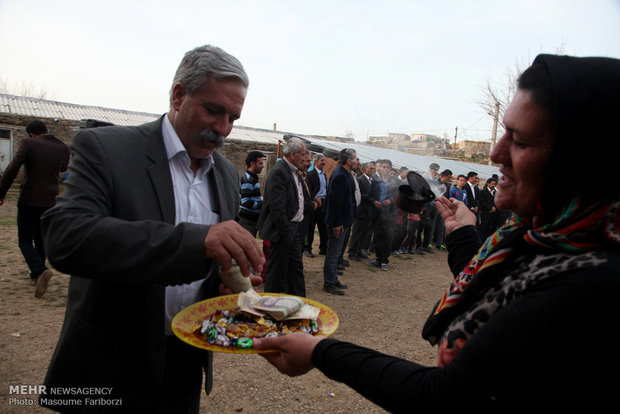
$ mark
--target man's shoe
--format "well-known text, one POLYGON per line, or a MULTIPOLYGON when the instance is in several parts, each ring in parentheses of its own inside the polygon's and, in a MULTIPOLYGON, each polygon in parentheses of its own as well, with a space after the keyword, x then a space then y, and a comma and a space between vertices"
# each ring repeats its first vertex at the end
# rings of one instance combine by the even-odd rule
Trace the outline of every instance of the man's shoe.
POLYGON ((381 267, 381 264, 377 261, 371 261, 373 262, 369 262, 368 265, 376 267, 381 267))
POLYGON ((339 281, 337 281, 335 285, 338 288, 342 289, 346 289, 348 286, 346 284, 342 283, 339 281))
POLYGON ((312 258, 316 257, 315 256, 311 251, 307 250, 305 250, 303 254, 307 257, 312 258))
POLYGON ((343 271, 340 270, 336 273, 340 276, 342 276, 344 274, 343 271))
POLYGON ((388 270, 388 266, 387 263, 382 263, 381 265, 381 269, 382 271, 386 271, 388 270))
POLYGON ((349 256, 349 260, 357 261, 361 261, 362 259, 362 257, 360 256, 349 256))
POLYGON ((422 255, 426 254, 425 253, 425 252, 422 247, 420 247, 416 249, 416 253, 422 255))
POLYGON ((399 255, 401 254, 399 250, 395 250, 390 253, 393 255, 399 255))
POLYGON ((48 286, 49 281, 54 275, 51 270, 46 270, 38 277, 35 288, 35 292, 34 294, 35 298, 40 298, 46 293, 48 286))
POLYGON ((427 247, 423 247, 422 250, 426 253, 432 253, 430 254, 434 253, 432 249, 427 247))
POLYGON ((350 262, 348 260, 344 259, 343 260, 341 263, 338 264, 346 267, 350 266, 350 262))
POLYGON ((442 245, 439 246, 439 250, 442 251, 447 251, 447 250, 446 246, 442 244, 442 245))
POLYGON ((345 292, 339 289, 334 285, 328 285, 326 286, 322 289, 328 293, 336 295, 344 295, 345 293, 345 292))
POLYGON ((341 265, 337 265, 337 270, 342 271, 346 269, 345 266, 341 265))

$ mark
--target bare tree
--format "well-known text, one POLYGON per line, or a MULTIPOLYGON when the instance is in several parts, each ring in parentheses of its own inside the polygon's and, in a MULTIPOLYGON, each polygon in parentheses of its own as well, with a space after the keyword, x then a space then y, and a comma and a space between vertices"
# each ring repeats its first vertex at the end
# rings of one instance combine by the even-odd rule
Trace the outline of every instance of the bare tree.
MULTIPOLYGON (((524 69, 528 66, 531 59, 528 57, 525 62, 517 60, 513 67, 507 67, 504 81, 496 84, 488 80, 483 92, 482 98, 476 102, 493 120, 493 126, 490 151, 492 151, 496 143, 498 127, 505 128, 502 121, 505 112, 513 98, 517 88, 517 81, 524 69)), ((554 53, 558 54, 562 54, 564 50, 563 44, 556 48, 554 53)), ((493 162, 489 158, 489 165, 493 162)))
POLYGON ((506 76, 503 82, 495 84, 488 80, 481 99, 477 101, 478 105, 493 119, 493 126, 490 151, 495 146, 497 138, 497 133, 499 125, 504 126, 502 121, 504 113, 512 100, 516 91, 516 82, 522 71, 520 63, 516 62, 514 67, 508 67, 506 70, 506 76))
POLYGON ((22 81, 20 87, 16 88, 16 87, 10 85, 7 78, 2 78, 0 81, 0 93, 4 93, 8 94, 34 98, 41 99, 48 99, 53 98, 45 86, 36 85, 33 81, 22 81))

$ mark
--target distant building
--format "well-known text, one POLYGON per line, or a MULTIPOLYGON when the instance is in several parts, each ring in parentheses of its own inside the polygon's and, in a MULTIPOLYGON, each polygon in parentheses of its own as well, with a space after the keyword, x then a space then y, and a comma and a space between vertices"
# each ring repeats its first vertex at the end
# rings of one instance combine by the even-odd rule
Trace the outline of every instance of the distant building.
POLYGON ((388 147, 390 143, 390 138, 387 136, 369 136, 368 141, 369 144, 372 145, 388 147))
POLYGON ((451 147, 448 139, 441 138, 433 135, 417 133, 411 134, 391 133, 387 136, 373 136, 369 137, 369 144, 394 149, 408 153, 421 155, 443 157, 449 155, 451 147))
POLYGON ((490 142, 482 141, 465 140, 457 142, 457 149, 463 156, 467 158, 471 158, 477 156, 488 156, 490 152, 490 142))

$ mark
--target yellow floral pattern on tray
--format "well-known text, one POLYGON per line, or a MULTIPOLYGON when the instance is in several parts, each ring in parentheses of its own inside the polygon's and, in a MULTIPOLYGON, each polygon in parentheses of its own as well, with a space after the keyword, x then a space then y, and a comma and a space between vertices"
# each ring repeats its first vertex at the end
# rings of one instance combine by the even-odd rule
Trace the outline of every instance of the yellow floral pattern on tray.
MULTIPOLYGON (((209 343, 201 336, 195 334, 193 329, 197 322, 204 320, 219 310, 233 310, 237 309, 237 304, 238 294, 221 296, 201 301, 189 306, 181 311, 173 318, 172 325, 172 329, 175 335, 183 341, 193 346, 203 349, 217 352, 234 353, 242 353, 246 354, 263 352, 252 348, 248 349, 242 349, 234 347, 224 347, 209 343)), ((317 322, 319 329, 318 335, 328 336, 334 333, 338 327, 339 323, 339 319, 336 313, 331 309, 325 305, 310 299, 301 297, 304 302, 321 309, 317 322)), ((272 293, 259 293, 263 296, 292 296, 290 295, 272 293)))

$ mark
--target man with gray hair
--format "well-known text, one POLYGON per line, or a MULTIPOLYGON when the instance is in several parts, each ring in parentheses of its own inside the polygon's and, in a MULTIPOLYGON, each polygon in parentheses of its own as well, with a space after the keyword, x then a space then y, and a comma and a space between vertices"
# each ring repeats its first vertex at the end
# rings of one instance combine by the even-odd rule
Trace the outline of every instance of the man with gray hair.
POLYGON ((285 293, 304 297, 306 293, 302 257, 302 242, 300 238, 300 229, 304 216, 304 198, 302 178, 299 171, 303 166, 303 160, 306 153, 306 147, 301 139, 293 137, 285 141, 282 149, 283 159, 277 162, 271 170, 266 182, 262 208, 258 223, 259 234, 262 239, 270 242, 267 267, 265 278, 265 292, 285 293))
MULTIPOLYGON (((185 307, 201 300, 227 292, 218 275, 218 269, 229 270, 234 259, 244 275, 250 277, 250 266, 260 274, 265 259, 255 238, 235 221, 239 207, 238 175, 235 167, 217 151, 241 114, 248 86, 247 76, 238 60, 217 47, 203 46, 187 52, 178 69, 170 92, 170 110, 156 121, 136 127, 101 127, 81 131, 73 138, 69 180, 56 205, 43 216, 42 223, 50 261, 61 272, 71 274, 65 320, 44 384, 47 389, 106 389, 105 401, 110 404, 119 403, 122 412, 198 412, 203 371, 207 394, 212 386, 212 354, 184 343, 174 336, 171 327, 172 318, 185 307)), ((84 411, 89 396, 86 392, 65 397, 51 393, 40 395, 40 404, 62 412, 84 411)))

